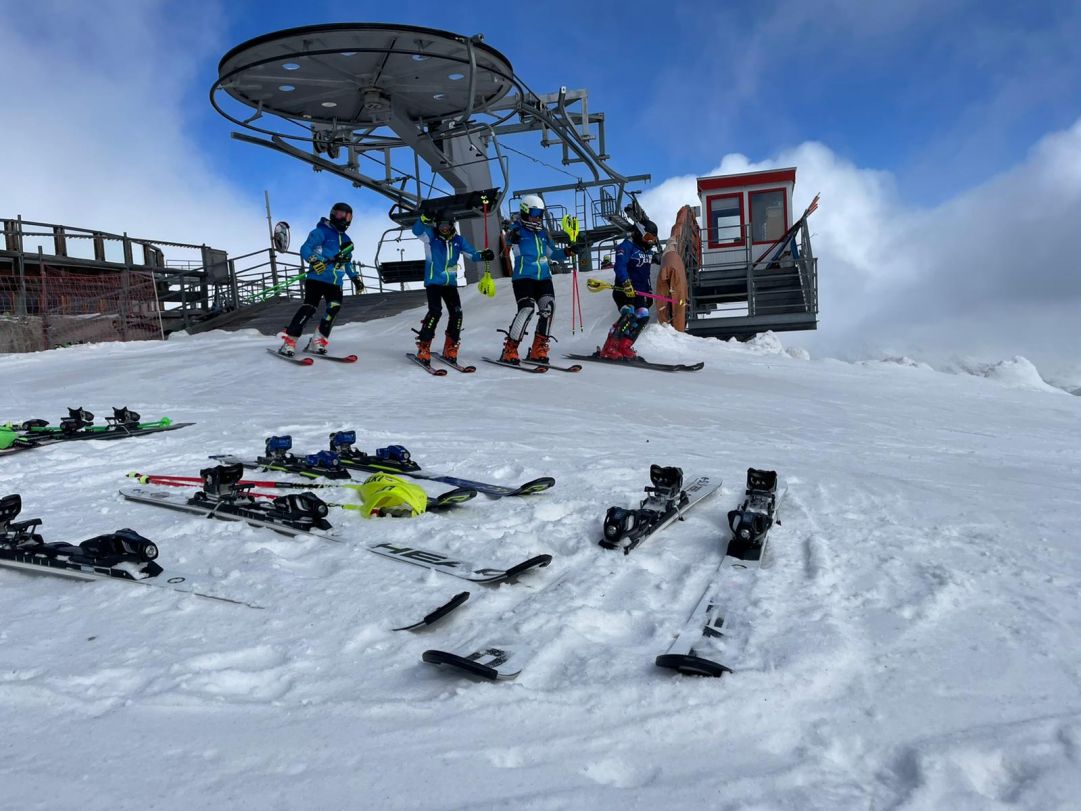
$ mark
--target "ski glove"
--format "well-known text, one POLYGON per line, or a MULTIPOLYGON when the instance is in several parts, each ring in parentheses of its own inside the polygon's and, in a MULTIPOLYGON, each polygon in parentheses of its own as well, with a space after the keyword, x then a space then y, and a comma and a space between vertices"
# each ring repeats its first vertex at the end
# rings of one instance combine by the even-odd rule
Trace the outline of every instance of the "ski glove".
POLYGON ((628 278, 619 288, 627 297, 634 298, 636 294, 632 281, 628 278))
POLYGON ((568 259, 569 259, 576 255, 578 251, 577 247, 573 245, 568 245, 563 249, 568 259))
POLYGON ((479 259, 482 261, 491 261, 495 259, 495 254, 493 250, 487 248, 479 252, 479 259))
POLYGON ((509 244, 518 244, 521 238, 520 234, 516 229, 512 229, 507 233, 506 238, 506 242, 509 244))
POLYGON ((494 280, 491 275, 490 272, 486 271, 478 283, 478 291, 482 294, 488 297, 494 297, 496 293, 496 288, 494 280))
POLYGON ((321 259, 314 259, 311 263, 311 271, 317 274, 322 273, 326 268, 326 263, 321 259))
POLYGON ((351 279, 354 292, 357 296, 364 292, 365 286, 362 278, 358 276, 351 279))

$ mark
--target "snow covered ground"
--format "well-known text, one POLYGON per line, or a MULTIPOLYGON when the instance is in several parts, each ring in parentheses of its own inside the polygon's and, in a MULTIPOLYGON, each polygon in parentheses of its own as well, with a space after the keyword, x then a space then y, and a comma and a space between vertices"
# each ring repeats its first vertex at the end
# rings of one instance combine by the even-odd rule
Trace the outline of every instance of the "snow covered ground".
MULTIPOLYGON (((1081 555, 1076 524, 1081 508, 1081 400, 1038 384, 1019 360, 986 377, 940 374, 907 359, 858 364, 808 358, 768 337, 743 346, 698 339, 653 326, 638 343, 647 359, 707 362, 703 372, 675 375, 588 364, 582 373, 531 376, 481 363, 477 375, 432 378, 404 360, 420 313, 337 329, 333 347, 362 356, 356 366, 292 367, 263 353, 267 338, 251 333, 175 337, 166 343, 90 346, 0 358, 4 392, 0 418, 59 417, 67 406, 84 406, 102 417, 113 405, 199 423, 181 431, 141 439, 60 445, 0 460, 0 493, 21 492, 25 517, 43 517, 46 540, 76 540, 128 525, 161 544, 161 562, 204 577, 221 593, 266 606, 262 612, 161 591, 0 571, 0 808, 618 808, 955 809, 1076 807, 1081 793, 1081 555), (292 540, 252 527, 203 520, 124 501, 115 493, 129 470, 195 475, 212 453, 257 454, 266 435, 290 433, 298 453, 324 448, 328 432, 354 427, 363 450, 401 442, 425 468, 510 484, 552 474, 557 487, 537 497, 473 501, 451 514, 383 521, 331 514, 358 541, 385 539, 461 555, 483 565, 509 564, 546 551, 554 564, 514 585, 470 588, 472 599, 442 625, 420 634, 391 631, 462 591, 463 581, 379 558, 356 546, 292 540), (772 532, 769 564, 729 597, 731 634, 716 656, 737 672, 721 680, 679 677, 654 666, 721 560, 726 511, 736 505, 747 466, 778 469, 789 483, 782 524, 772 532), (627 557, 596 546, 606 507, 637 504, 652 461, 725 478, 723 493, 627 557), (420 663, 425 648, 453 649, 475 636, 543 643, 515 682, 474 682, 420 663)), ((508 283, 493 302, 467 289, 463 358, 495 353, 513 306, 508 283)), ((615 313, 608 296, 583 293, 588 338, 569 334, 569 278, 560 278, 557 350, 590 351, 615 313)))

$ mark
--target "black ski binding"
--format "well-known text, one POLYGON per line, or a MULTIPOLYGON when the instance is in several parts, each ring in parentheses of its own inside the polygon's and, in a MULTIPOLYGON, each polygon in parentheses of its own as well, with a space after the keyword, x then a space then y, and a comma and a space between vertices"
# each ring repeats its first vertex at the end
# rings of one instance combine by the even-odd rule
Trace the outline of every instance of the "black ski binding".
POLYGON ((613 549, 621 547, 628 552, 661 521, 665 515, 685 505, 687 497, 683 490, 683 470, 677 467, 664 467, 654 464, 649 468, 652 485, 644 488, 647 495, 636 509, 609 507, 604 520, 603 537, 599 544, 604 548, 613 549))
POLYGON ((745 499, 740 507, 728 513, 728 522, 733 535, 729 544, 727 554, 745 560, 759 560, 766 535, 775 522, 777 473, 773 471, 749 468, 747 472, 747 482, 745 499))
POLYGON ((73 434, 85 428, 92 426, 94 418, 94 415, 81 407, 77 408, 69 408, 69 416, 61 419, 60 424, 61 431, 65 434, 73 434))
POLYGON ((113 407, 113 417, 106 418, 110 426, 121 428, 137 428, 141 420, 141 415, 125 407, 113 407))
POLYGON ((203 480, 203 489, 199 495, 203 496, 203 500, 221 500, 228 501, 242 498, 248 502, 252 502, 253 498, 245 492, 251 487, 238 484, 243 475, 244 466, 240 463, 229 465, 219 465, 215 467, 201 470, 200 475, 203 480))

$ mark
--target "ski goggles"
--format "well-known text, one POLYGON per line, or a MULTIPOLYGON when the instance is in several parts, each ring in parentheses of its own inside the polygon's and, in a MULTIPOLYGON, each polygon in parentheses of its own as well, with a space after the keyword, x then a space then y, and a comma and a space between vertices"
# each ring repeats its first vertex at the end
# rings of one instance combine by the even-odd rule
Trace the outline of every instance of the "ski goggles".
POLYGON ((544 209, 533 207, 531 207, 528 211, 523 213, 521 216, 535 222, 539 222, 543 219, 544 209))
POLYGON ((330 222, 334 225, 339 226, 343 225, 347 227, 352 223, 352 213, 338 209, 331 212, 330 222))

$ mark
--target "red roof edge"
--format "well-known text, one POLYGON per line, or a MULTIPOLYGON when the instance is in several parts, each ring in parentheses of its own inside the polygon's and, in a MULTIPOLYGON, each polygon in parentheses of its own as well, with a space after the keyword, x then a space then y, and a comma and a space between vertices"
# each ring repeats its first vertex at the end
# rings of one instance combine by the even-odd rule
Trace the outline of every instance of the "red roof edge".
POLYGON ((795 167, 704 178, 697 179, 698 191, 781 183, 795 183, 796 171, 795 167))

